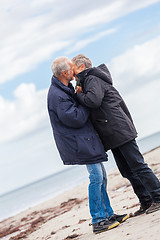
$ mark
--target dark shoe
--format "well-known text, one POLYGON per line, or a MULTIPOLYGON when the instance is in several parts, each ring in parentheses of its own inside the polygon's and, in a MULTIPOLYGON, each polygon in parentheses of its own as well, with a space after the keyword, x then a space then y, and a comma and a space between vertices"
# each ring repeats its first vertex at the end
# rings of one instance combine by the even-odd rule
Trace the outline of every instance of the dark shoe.
POLYGON ((150 208, 150 207, 152 203, 148 203, 150 204, 142 205, 141 205, 139 210, 136 211, 133 215, 133 216, 137 216, 142 214, 145 213, 148 208, 150 208))
POLYGON ((120 223, 117 221, 111 222, 107 220, 104 220, 100 222, 95 224, 92 224, 93 228, 93 232, 97 234, 98 233, 102 233, 100 232, 106 231, 118 226, 120 223))
POLYGON ((110 219, 109 217, 109 221, 119 221, 117 222, 121 223, 125 221, 129 218, 129 215, 127 214, 120 215, 114 214, 110 219))
POLYGON ((156 202, 158 203, 152 203, 150 207, 145 211, 146 213, 147 214, 160 210, 160 202, 156 202))

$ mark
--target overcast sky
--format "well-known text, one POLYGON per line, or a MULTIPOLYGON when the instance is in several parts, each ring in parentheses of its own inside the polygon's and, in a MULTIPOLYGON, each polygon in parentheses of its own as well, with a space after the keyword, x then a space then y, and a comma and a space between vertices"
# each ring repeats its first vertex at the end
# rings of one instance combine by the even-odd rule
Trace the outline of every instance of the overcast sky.
POLYGON ((139 139, 154 133, 160 131, 160 46, 160 0, 99 0, 78 1, 68 0, 13 0, 0 1, 0 51, 1 55, 0 62, 0 110, 1 114, 0 121, 0 181, 4 183, 0 188, 0 194, 46 176, 62 169, 63 167, 53 139, 46 106, 46 98, 52 74, 51 65, 54 58, 65 55, 71 58, 79 53, 83 53, 91 59, 94 66, 104 63, 108 66, 112 76, 114 84, 125 100, 131 112, 139 134, 139 139))

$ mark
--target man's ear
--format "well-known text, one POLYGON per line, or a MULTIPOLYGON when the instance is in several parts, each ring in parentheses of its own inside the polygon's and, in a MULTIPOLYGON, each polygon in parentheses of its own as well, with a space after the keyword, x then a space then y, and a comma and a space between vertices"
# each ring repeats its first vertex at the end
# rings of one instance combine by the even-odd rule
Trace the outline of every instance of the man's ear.
POLYGON ((82 71, 86 69, 85 64, 82 64, 80 67, 82 71))
POLYGON ((67 71, 63 70, 62 75, 64 77, 66 77, 66 72, 67 71))

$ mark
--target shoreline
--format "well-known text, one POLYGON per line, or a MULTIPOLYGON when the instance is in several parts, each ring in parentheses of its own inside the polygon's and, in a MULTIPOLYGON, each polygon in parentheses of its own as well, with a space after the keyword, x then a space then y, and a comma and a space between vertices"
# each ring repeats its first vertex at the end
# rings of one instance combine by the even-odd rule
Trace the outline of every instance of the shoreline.
MULTIPOLYGON (((56 193, 49 196, 47 196, 44 198, 31 204, 30 205, 30 206, 22 208, 19 210, 17 210, 9 216, 3 217, 5 218, 0 219, 0 224, 3 221, 15 216, 20 213, 26 211, 30 208, 32 208, 36 207, 36 206, 44 203, 45 202, 49 201, 49 200, 57 197, 79 186, 81 186, 81 184, 84 184, 89 181, 87 180, 83 180, 83 183, 77 183, 76 185, 70 186, 70 187, 63 190, 59 191, 56 193)), ((19 188, 3 194, 3 195, 0 196, 1 197, 7 196, 11 194, 24 188, 25 187, 31 186, 33 184, 37 183, 42 180, 47 179, 52 176, 54 176, 54 174, 49 176, 43 178, 43 179, 38 180, 33 183, 31 183, 19 188)), ((150 150, 143 153, 143 156, 155 150, 160 147, 160 146, 153 148, 150 150)), ((107 174, 109 174, 117 168, 116 164, 114 167, 108 170, 106 168, 107 174)), ((62 172, 64 171, 66 170, 62 170, 62 172)), ((69 170, 71 169, 66 169, 69 170)), ((60 172, 61 174, 61 171, 60 172)), ((56 174, 57 176, 57 173, 56 174)))
MULTIPOLYGON (((103 239, 107 237, 111 240, 116 239, 117 233, 120 238, 128 240, 134 239, 135 240, 139 239, 144 240, 148 239, 157 240, 159 239, 160 230, 158 228, 157 224, 153 224, 159 221, 160 217, 160 211, 148 215, 144 214, 140 216, 129 219, 118 227, 112 230, 99 234, 95 236, 92 232, 92 228, 87 225, 91 222, 88 205, 88 182, 86 182, 53 198, 28 209, 4 220, 0 222, 0 238, 4 240, 29 239, 27 240, 56 239, 62 240, 69 239, 79 239, 83 240, 90 239, 103 239), (138 237, 134 238, 134 232, 136 228, 136 237, 138 233, 138 237), (140 230, 144 228, 144 232, 140 230), (152 231, 150 231, 152 225, 152 231)), ((117 169, 116 169, 108 173, 108 191, 112 207, 117 214, 130 213, 136 211, 139 205, 138 200, 131 187, 128 181, 121 176, 117 169)), ((146 161, 158 177, 160 179, 160 162, 159 158, 160 154, 160 147, 157 147, 143 154, 146 161)))

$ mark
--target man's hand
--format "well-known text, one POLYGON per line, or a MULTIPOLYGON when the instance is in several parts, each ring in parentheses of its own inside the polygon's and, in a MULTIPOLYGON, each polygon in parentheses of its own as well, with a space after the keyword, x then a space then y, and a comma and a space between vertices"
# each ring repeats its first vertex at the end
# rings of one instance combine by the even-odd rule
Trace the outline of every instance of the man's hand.
POLYGON ((83 91, 81 86, 77 86, 75 92, 76 93, 83 92, 83 91))

